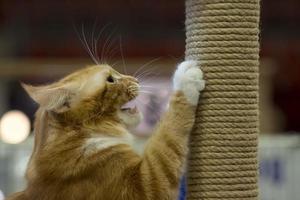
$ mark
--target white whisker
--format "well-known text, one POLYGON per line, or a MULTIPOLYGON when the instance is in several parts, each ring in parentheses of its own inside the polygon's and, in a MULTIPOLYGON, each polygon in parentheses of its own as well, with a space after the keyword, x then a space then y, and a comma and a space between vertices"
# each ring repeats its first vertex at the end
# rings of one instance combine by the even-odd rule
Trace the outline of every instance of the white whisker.
POLYGON ((144 84, 150 84, 156 81, 157 76, 151 76, 153 77, 149 77, 144 79, 138 79, 140 80, 140 84, 146 83, 144 84))
POLYGON ((113 49, 113 45, 116 43, 117 39, 118 38, 113 38, 108 44, 107 48, 106 49, 105 55, 107 60, 107 62, 109 62, 114 54, 115 54, 117 49, 118 49, 118 47, 114 47, 113 49))
POLYGON ((143 79, 148 76, 151 75, 158 76, 159 74, 159 72, 156 72, 150 71, 148 72, 143 74, 142 76, 136 78, 139 79, 143 79))
POLYGON ((96 63, 99 63, 99 59, 98 61, 95 50, 97 48, 97 44, 94 44, 95 40, 94 42, 94 38, 95 30, 97 25, 98 19, 96 19, 93 25, 91 39, 91 50, 95 58, 98 62, 96 63))
POLYGON ((123 51, 122 44, 122 40, 121 35, 119 39, 120 52, 123 63, 123 68, 125 75, 129 74, 127 73, 125 61, 123 51))
POLYGON ((147 91, 138 91, 141 93, 150 94, 155 94, 153 92, 147 91))
POLYGON ((102 50, 101 55, 101 61, 103 61, 105 53, 106 53, 106 48, 108 47, 106 47, 110 42, 111 37, 112 37, 116 30, 116 28, 114 28, 114 29, 109 35, 106 39, 104 45, 103 44, 102 48, 101 52, 102 50))
MULTIPOLYGON (((111 58, 115 57, 113 56, 116 55, 116 53, 117 53, 119 48, 117 47, 119 46, 117 46, 113 48, 108 52, 108 56, 107 56, 109 61, 113 59, 111 58)), ((112 65, 110 66, 113 67, 113 65, 117 64, 115 63, 112 65)))
POLYGON ((138 76, 138 74, 140 71, 146 67, 154 62, 158 61, 158 60, 162 58, 160 57, 153 59, 148 62, 140 67, 133 75, 133 76, 137 76, 136 75, 138 76))
POLYGON ((152 88, 157 89, 159 87, 153 86, 151 86, 141 85, 140 88, 152 88))
POLYGON ((97 60, 101 61, 100 60, 98 52, 98 42, 101 36, 104 31, 111 23, 109 23, 105 25, 104 26, 100 31, 94 40, 95 55, 97 56, 97 60))
POLYGON ((80 34, 75 24, 74 25, 74 29, 78 37, 84 48, 95 64, 97 64, 97 61, 94 56, 91 52, 85 36, 84 29, 84 24, 82 24, 81 31, 81 32, 80 34))
POLYGON ((116 65, 120 62, 122 61, 120 60, 119 60, 115 62, 111 65, 112 68, 116 67, 114 66, 116 65))
POLYGON ((81 31, 84 43, 87 51, 91 57, 92 59, 95 63, 95 64, 99 64, 99 63, 95 57, 94 57, 93 53, 92 53, 86 38, 84 28, 84 24, 82 24, 82 29, 81 31))

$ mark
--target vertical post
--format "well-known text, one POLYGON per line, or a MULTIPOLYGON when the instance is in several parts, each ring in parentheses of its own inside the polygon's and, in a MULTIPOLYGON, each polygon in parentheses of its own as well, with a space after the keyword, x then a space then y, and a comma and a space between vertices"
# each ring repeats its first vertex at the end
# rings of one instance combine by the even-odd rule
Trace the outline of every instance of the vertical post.
POLYGON ((258 74, 259 44, 258 40, 259 28, 259 15, 260 11, 259 0, 186 0, 186 59, 198 60, 200 66, 204 72, 206 87, 202 94, 198 107, 195 125, 190 140, 190 154, 188 164, 187 186, 188 184, 188 200, 196 199, 215 200, 219 199, 226 200, 241 199, 254 200, 258 198, 257 175, 258 163, 257 159, 258 117, 258 74))

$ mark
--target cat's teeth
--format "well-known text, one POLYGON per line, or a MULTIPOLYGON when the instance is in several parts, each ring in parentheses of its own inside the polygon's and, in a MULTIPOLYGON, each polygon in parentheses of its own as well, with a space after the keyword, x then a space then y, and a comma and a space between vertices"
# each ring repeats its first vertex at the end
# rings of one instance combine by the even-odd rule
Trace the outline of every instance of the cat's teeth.
POLYGON ((126 104, 121 107, 121 111, 126 112, 130 114, 135 114, 139 112, 137 106, 132 104, 132 102, 129 106, 128 104, 129 103, 126 104))
POLYGON ((130 101, 128 102, 122 106, 121 107, 122 110, 127 110, 134 109, 135 106, 136 108, 135 103, 134 101, 130 101))
POLYGON ((138 112, 137 106, 134 106, 134 108, 131 108, 129 111, 130 114, 134 114, 138 112))

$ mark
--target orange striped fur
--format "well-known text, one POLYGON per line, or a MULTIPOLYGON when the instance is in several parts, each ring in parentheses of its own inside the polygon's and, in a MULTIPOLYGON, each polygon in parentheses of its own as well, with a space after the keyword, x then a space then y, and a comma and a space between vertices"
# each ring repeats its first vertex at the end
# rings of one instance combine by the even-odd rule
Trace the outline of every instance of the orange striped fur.
MULTIPOLYGON (((24 191, 12 195, 6 200, 163 200, 176 199, 181 173, 188 148, 187 149, 188 136, 194 122, 195 105, 190 104, 182 91, 178 90, 172 95, 168 110, 157 127, 148 142, 142 155, 135 152, 132 146, 132 137, 127 129, 130 124, 126 124, 124 119, 120 116, 121 106, 138 95, 138 83, 135 78, 120 74, 107 65, 99 65, 82 69, 52 84, 43 86, 36 86, 23 85, 28 94, 41 106, 37 112, 34 129, 35 137, 34 149, 26 172, 27 186, 24 191)), ((141 116, 128 114, 128 117, 138 118, 141 116)))

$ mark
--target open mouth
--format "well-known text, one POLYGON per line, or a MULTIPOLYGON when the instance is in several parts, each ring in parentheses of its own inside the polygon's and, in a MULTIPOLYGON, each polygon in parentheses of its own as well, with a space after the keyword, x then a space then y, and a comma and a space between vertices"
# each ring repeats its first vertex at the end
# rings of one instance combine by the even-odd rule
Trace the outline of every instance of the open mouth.
POLYGON ((134 104, 136 103, 134 99, 126 103, 122 106, 121 107, 121 111, 125 113, 131 114, 134 115, 132 114, 137 114, 139 111, 136 105, 134 104))

